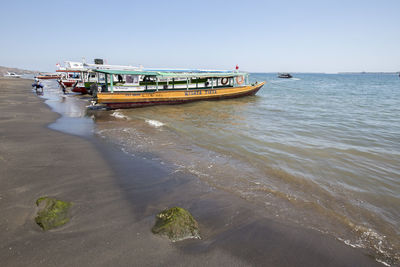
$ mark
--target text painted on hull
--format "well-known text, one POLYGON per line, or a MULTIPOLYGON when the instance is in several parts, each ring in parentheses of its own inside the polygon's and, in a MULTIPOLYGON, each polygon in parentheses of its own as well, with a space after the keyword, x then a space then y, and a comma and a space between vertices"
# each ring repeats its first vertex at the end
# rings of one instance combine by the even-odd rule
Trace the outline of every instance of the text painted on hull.
MULTIPOLYGON (((198 90, 192 91, 192 90, 190 91, 185 91, 185 96, 198 95, 208 95, 217 94, 217 90, 198 90)), ((146 97, 160 97, 164 94, 158 93, 126 93, 125 96, 136 96, 141 97, 139 96, 146 97)))

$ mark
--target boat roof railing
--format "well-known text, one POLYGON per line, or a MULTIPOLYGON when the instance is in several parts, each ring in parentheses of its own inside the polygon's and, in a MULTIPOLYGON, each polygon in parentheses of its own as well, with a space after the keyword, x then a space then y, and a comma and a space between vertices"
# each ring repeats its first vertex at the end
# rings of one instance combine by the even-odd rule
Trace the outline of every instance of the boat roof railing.
POLYGON ((184 73, 194 73, 192 72, 199 73, 229 73, 233 71, 229 70, 223 70, 205 69, 185 69, 173 68, 175 69, 167 68, 144 68, 140 70, 147 71, 165 72, 184 73))
POLYGON ((186 72, 188 73, 180 72, 172 72, 150 71, 141 71, 119 70, 113 70, 109 69, 105 70, 99 70, 101 69, 93 71, 106 74, 123 75, 138 75, 155 76, 161 78, 201 78, 224 77, 228 77, 245 76, 249 73, 241 72, 186 72))
POLYGON ((89 70, 85 69, 60 69, 56 70, 56 72, 86 72, 89 70))

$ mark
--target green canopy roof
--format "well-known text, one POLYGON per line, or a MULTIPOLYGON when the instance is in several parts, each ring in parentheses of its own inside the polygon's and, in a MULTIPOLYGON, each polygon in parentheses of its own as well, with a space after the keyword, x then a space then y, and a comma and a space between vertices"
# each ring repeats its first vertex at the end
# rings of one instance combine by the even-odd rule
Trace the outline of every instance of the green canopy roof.
POLYGON ((219 72, 221 73, 215 72, 203 72, 195 73, 197 72, 186 73, 166 72, 159 72, 159 77, 169 78, 167 77, 176 78, 183 78, 187 77, 190 78, 190 77, 194 78, 223 77, 231 77, 247 75, 247 73, 231 72, 219 72))
POLYGON ((130 75, 147 75, 158 76, 158 72, 154 71, 140 71, 122 70, 117 70, 107 69, 103 70, 97 69, 99 70, 93 70, 96 72, 108 74, 113 74, 130 75))
POLYGON ((242 76, 247 75, 247 73, 241 72, 170 72, 148 71, 142 71, 120 70, 114 70, 109 69, 105 70, 93 70, 96 72, 108 74, 135 75, 139 75, 156 76, 160 78, 202 78, 223 77, 231 77, 242 76))

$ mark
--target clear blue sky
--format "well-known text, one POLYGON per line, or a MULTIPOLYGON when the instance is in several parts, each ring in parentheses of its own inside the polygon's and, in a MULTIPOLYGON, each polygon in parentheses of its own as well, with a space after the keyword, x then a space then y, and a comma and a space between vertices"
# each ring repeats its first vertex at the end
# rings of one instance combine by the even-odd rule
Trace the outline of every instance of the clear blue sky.
POLYGON ((84 56, 89 62, 96 58, 105 58, 109 64, 143 65, 147 67, 216 68, 231 69, 238 63, 242 70, 261 72, 275 72, 280 71, 297 72, 382 71, 400 71, 400 0, 326 1, 251 1, 221 1, 217 0, 183 1, 170 0, 144 1, 74 1, 32 1, 6 0, 1 3, 0 30, 1 34, 0 51, 0 65, 47 71, 54 71, 56 63, 68 60, 81 60, 84 56))

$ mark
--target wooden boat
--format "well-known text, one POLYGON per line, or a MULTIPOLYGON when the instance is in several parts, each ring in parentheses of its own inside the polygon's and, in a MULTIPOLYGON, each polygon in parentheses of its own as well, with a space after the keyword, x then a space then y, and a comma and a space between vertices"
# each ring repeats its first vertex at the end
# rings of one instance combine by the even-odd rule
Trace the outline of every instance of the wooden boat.
POLYGON ((60 79, 61 75, 62 74, 47 73, 43 73, 45 74, 40 73, 40 74, 36 76, 36 78, 41 80, 50 79, 60 79))
POLYGON ((72 87, 77 82, 81 81, 82 70, 64 69, 66 70, 57 70, 57 73, 62 73, 61 75, 60 82, 66 87, 72 87))
POLYGON ((87 81, 96 82, 97 80, 98 79, 93 80, 89 74, 89 70, 85 69, 81 70, 66 69, 64 70, 57 70, 57 72, 62 73, 63 73, 59 81, 60 85, 64 88, 70 88, 71 91, 74 92, 78 93, 87 94, 88 92, 86 85, 87 81))
POLYGON ((83 93, 83 94, 87 93, 85 86, 85 77, 87 77, 89 69, 81 62, 69 61, 65 61, 65 66, 61 67, 57 63, 58 68, 56 71, 60 76, 59 83, 64 92, 68 87, 72 91, 78 93, 83 93))
POLYGON ((241 97, 256 94, 265 82, 249 84, 249 78, 248 73, 230 72, 192 72, 188 73, 182 72, 137 71, 109 70, 94 70, 99 73, 105 75, 105 83, 97 87, 93 95, 96 106, 101 106, 109 109, 141 107, 146 106, 162 104, 176 104, 185 103, 202 100, 214 100, 241 97))
POLYGON ((99 59, 95 59, 95 64, 89 64, 81 62, 65 61, 65 67, 60 67, 56 72, 61 74, 59 82, 61 87, 65 90, 68 88, 73 92, 77 93, 86 94, 90 93, 90 86, 94 83, 100 83, 104 82, 104 78, 99 80, 98 74, 92 70, 99 69, 113 69, 138 70, 139 68, 137 67, 121 65, 106 65, 102 64, 103 60, 99 59))

